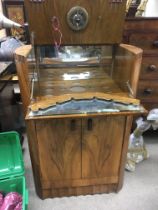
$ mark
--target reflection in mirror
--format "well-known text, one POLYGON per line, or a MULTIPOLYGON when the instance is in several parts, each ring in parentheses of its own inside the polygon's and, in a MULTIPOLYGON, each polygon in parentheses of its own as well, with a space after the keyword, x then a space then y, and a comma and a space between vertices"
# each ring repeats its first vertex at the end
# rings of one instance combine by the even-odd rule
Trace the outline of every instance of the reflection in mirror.
POLYGON ((50 64, 54 65, 55 64, 63 64, 61 65, 68 64, 74 65, 81 64, 95 64, 95 65, 100 63, 102 59, 113 56, 112 55, 112 47, 110 46, 99 46, 95 45, 97 46, 61 46, 60 49, 53 48, 52 46, 40 46, 40 63, 49 65, 50 64))

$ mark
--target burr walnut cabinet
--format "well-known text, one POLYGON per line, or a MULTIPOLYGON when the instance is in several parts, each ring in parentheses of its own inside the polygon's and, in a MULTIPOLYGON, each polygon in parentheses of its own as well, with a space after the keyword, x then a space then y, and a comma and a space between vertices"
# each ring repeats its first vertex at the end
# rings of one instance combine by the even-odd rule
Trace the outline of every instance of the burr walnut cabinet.
POLYGON ((144 113, 144 109, 136 98, 137 87, 142 56, 142 50, 138 48, 128 45, 120 44, 121 40, 126 1, 111 1, 107 0, 87 1, 55 1, 50 0, 40 1, 33 1, 25 0, 26 11, 29 11, 28 16, 30 31, 34 32, 32 36, 32 46, 23 46, 15 51, 15 58, 22 96, 24 112, 26 116, 27 131, 29 142, 30 155, 32 163, 37 194, 42 198, 100 193, 116 192, 120 190, 123 184, 124 169, 128 144, 128 139, 132 122, 132 116, 140 113, 144 113))

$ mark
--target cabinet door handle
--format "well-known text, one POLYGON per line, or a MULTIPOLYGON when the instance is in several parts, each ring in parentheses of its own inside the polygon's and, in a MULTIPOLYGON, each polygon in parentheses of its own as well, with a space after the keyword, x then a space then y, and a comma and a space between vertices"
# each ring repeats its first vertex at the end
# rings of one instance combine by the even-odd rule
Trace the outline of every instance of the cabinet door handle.
POLYGON ((145 90, 144 88, 144 93, 149 95, 152 94, 153 90, 150 88, 146 88, 145 90))
POLYGON ((152 71, 152 72, 157 70, 157 67, 154 65, 149 65, 147 69, 147 70, 152 71))
POLYGON ((153 46, 157 48, 158 48, 158 40, 157 40, 153 42, 153 46))
POLYGON ((75 131, 76 129, 76 120, 72 119, 74 120, 71 120, 70 127, 71 127, 71 131, 75 131))
POLYGON ((92 119, 88 119, 87 124, 87 128, 90 132, 93 128, 93 120, 92 119))

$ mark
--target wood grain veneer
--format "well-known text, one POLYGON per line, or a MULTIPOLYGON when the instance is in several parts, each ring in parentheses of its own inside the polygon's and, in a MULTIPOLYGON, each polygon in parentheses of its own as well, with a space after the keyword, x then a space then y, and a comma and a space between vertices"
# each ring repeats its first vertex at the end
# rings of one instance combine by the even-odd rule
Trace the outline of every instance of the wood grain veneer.
POLYGON ((30 31, 35 33, 35 44, 38 45, 50 44, 54 44, 54 39, 59 41, 59 34, 53 31, 52 26, 51 20, 54 15, 59 19, 60 25, 60 29, 63 35, 62 40, 62 44, 67 45, 80 44, 78 45, 87 44, 102 44, 104 43, 109 44, 120 43, 122 38, 123 27, 125 14, 126 0, 122 1, 122 3, 113 3, 111 4, 109 0, 86 0, 80 0, 76 1, 72 0, 67 1, 63 0, 47 0, 39 3, 33 2, 29 0, 25 0, 25 6, 28 16, 29 27, 30 31), (75 6, 80 6, 86 9, 89 15, 89 21, 88 25, 84 30, 76 32, 76 31, 71 30, 66 21, 66 16, 70 9, 75 6))

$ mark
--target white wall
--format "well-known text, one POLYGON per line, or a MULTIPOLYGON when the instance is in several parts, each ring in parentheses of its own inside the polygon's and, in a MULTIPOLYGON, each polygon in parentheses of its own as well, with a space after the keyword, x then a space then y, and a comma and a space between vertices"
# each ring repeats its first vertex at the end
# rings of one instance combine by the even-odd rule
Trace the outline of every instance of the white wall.
POLYGON ((148 0, 147 7, 146 6, 146 11, 145 11, 143 16, 148 17, 158 17, 158 0, 148 0))

